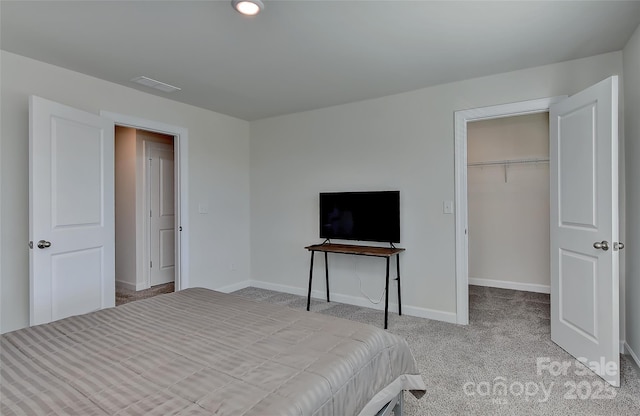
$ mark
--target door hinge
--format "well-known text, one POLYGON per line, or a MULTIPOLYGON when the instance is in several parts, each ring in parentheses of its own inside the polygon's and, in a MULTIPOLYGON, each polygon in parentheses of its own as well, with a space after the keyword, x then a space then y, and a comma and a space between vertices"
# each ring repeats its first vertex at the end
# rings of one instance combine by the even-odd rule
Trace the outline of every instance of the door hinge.
POLYGON ((152 268, 152 261, 150 261, 150 268, 152 268))
POLYGON ((150 217, 152 217, 152 210, 150 210, 150 217))

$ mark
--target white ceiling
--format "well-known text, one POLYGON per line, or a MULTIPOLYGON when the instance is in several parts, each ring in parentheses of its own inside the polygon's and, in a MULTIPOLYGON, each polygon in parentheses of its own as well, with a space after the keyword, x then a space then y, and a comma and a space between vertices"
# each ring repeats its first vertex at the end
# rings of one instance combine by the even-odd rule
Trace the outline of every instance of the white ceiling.
POLYGON ((258 17, 242 17, 230 7, 230 0, 210 1, 68 1, 4 1, 0 3, 0 44, 2 49, 171 99, 247 120, 252 120, 399 93, 433 85, 621 50, 640 22, 640 1, 561 1, 545 2, 497 1, 442 2, 430 1, 264 1, 265 9, 258 17), (141 75, 180 87, 181 91, 167 94, 134 84, 129 80, 141 75))

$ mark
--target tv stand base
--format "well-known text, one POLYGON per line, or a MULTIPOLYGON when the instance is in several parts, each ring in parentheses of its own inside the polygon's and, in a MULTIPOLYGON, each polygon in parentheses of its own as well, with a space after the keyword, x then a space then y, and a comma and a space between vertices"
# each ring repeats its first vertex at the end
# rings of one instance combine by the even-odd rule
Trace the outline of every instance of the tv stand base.
POLYGON ((387 329, 388 321, 389 278, 390 258, 396 256, 397 275, 396 282, 397 280, 398 297, 399 315, 401 315, 401 298, 400 267, 399 254, 406 250, 403 248, 398 248, 392 245, 389 247, 380 247, 340 244, 335 244, 331 243, 327 240, 321 244, 312 245, 305 247, 311 254, 307 306, 307 311, 310 310, 314 256, 315 252, 324 252, 325 256, 325 268, 326 288, 327 302, 330 302, 328 259, 328 253, 334 253, 386 258, 385 314, 384 323, 384 329, 387 329))

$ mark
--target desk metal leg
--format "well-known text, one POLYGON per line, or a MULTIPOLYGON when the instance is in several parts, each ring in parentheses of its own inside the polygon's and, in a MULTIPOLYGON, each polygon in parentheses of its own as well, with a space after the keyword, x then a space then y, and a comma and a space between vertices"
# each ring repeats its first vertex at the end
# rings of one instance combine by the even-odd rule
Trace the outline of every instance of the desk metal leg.
POLYGON ((313 264, 314 260, 314 251, 311 251, 310 269, 309 276, 308 298, 307 301, 307 311, 311 310, 310 309, 310 301, 312 285, 313 264))
POLYGON ((328 254, 329 253, 325 252, 325 261, 326 281, 326 288, 327 302, 330 302, 329 293, 329 280, 328 261, 328 254))
POLYGON ((397 283, 398 297, 399 315, 402 315, 401 308, 401 293, 400 272, 400 263, 399 254, 400 253, 396 254, 397 270, 397 283))
POLYGON ((389 265, 390 261, 389 257, 386 257, 386 280, 385 301, 385 312, 384 325, 384 329, 387 329, 388 319, 388 311, 389 289, 389 265))

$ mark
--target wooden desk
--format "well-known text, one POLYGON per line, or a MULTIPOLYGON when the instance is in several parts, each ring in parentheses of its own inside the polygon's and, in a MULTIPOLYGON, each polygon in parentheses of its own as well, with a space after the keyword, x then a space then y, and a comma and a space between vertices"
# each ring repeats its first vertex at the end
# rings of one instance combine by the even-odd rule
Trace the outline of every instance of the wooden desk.
POLYGON ((401 315, 401 298, 400 269, 399 254, 405 250, 404 248, 388 247, 380 247, 340 244, 324 243, 322 244, 312 245, 305 247, 311 254, 307 307, 308 312, 310 308, 310 300, 311 294, 314 256, 315 252, 325 252, 325 264, 326 286, 327 302, 330 302, 329 290, 328 253, 333 253, 386 258, 386 279, 385 302, 385 308, 384 329, 387 329, 388 317, 389 281, 390 258, 396 255, 397 273, 397 281, 398 295, 399 315, 401 315))

